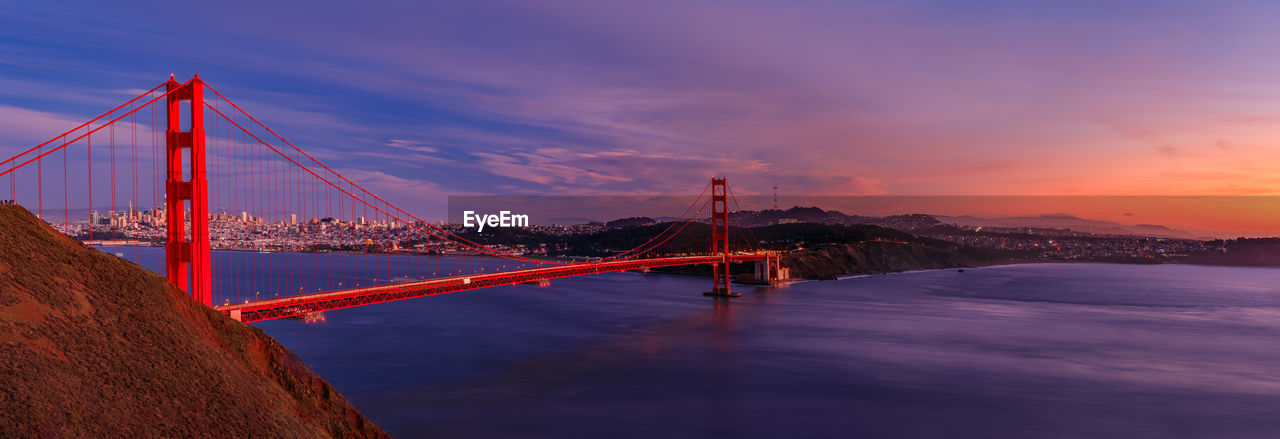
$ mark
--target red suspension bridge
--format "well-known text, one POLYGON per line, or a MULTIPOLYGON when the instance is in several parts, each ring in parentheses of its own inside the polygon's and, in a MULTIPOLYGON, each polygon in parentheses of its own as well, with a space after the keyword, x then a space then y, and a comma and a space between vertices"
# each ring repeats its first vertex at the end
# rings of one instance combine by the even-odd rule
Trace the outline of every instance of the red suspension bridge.
POLYGON ((483 243, 415 216, 371 192, 292 143, 196 76, 181 84, 173 78, 94 118, 0 163, 0 178, 8 176, 11 199, 32 209, 42 219, 67 234, 95 244, 164 244, 164 273, 171 283, 197 300, 243 322, 312 316, 324 311, 488 287, 529 283, 542 285, 552 279, 610 272, 705 264, 712 266, 713 285, 708 296, 732 296, 729 267, 734 262, 754 262, 757 281, 773 283, 780 273, 779 255, 761 251, 745 229, 737 228, 739 239, 732 240, 728 203, 737 202, 724 178, 713 178, 679 218, 641 245, 583 262, 532 256, 500 243, 483 243), (254 258, 254 253, 267 250, 294 251, 336 250, 366 252, 365 258, 313 266, 254 258), (706 221, 711 227, 689 247, 690 225, 706 221), (506 261, 497 271, 466 256, 486 256, 506 261), (269 276, 261 274, 259 264, 273 264, 269 276))

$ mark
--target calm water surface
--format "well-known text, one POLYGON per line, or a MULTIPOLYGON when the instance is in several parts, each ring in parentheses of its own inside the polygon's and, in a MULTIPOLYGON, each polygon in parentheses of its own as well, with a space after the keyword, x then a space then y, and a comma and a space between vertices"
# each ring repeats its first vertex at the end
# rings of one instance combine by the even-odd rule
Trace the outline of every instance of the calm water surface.
MULTIPOLYGON (((666 275, 619 273, 553 281, 551 287, 510 286, 330 312, 323 324, 271 321, 256 324, 295 351, 374 420, 399 437, 1153 437, 1280 437, 1280 269, 1165 265, 1045 264, 877 275, 770 289, 736 286, 745 295, 726 304, 701 296, 708 279, 666 275)), ((286 265, 316 263, 316 255, 273 254, 286 265)))

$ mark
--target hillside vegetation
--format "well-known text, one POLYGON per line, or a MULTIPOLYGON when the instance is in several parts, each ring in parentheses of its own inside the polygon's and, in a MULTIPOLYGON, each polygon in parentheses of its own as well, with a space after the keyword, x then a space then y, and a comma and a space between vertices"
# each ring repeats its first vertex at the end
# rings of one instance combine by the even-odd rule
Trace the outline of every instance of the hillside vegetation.
POLYGON ((0 206, 0 437, 384 437, 388 436, 290 351, 258 329, 230 319, 190 299, 159 276, 122 259, 95 250, 56 232, 19 206, 0 206))
MULTIPOLYGON (((897 230, 866 224, 842 225, 807 223, 789 223, 747 228, 730 227, 731 250, 749 249, 748 242, 754 242, 753 248, 786 252, 782 262, 794 277, 826 279, 853 274, 880 273, 912 270, 979 266, 1015 261, 1024 256, 1020 253, 971 247, 934 239, 916 236, 897 230)), ((604 256, 620 250, 639 246, 668 227, 670 222, 608 230, 579 236, 553 237, 568 246, 564 254, 577 255, 604 256)), ((662 246, 663 250, 674 252, 705 252, 709 245, 710 225, 694 222, 662 246)), ((668 267, 659 271, 695 274, 710 274, 709 266, 668 267)), ((744 264, 733 269, 734 273, 750 272, 751 268, 744 264)))

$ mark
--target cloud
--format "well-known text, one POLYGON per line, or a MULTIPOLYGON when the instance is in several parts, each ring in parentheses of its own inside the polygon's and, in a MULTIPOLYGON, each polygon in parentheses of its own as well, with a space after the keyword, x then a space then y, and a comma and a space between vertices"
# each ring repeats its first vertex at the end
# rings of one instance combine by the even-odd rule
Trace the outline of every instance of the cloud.
POLYGON ((629 177, 618 175, 609 175, 586 168, 568 165, 559 161, 560 156, 556 151, 540 150, 542 151, 519 152, 508 154, 472 153, 479 160, 478 167, 486 170, 493 175, 545 185, 553 185, 562 184, 591 187, 610 182, 624 182, 631 181, 629 177))
POLYGON ((423 145, 422 143, 403 139, 391 139, 386 142, 386 145, 395 148, 425 153, 435 153, 440 151, 436 148, 423 145))
MULTIPOLYGON (((827 2, 786 5, 734 2, 576 2, 328 4, 302 11, 283 5, 259 5, 262 13, 241 17, 239 9, 220 4, 194 4, 191 16, 207 25, 237 20, 238 27, 218 26, 186 43, 199 58, 177 56, 165 62, 217 65, 218 86, 309 152, 344 168, 381 169, 389 175, 429 172, 442 189, 587 193, 681 192, 702 186, 710 175, 728 175, 745 192, 766 193, 776 180, 797 193, 1063 193, 1206 190, 1255 191, 1224 179, 1182 184, 1179 172, 1236 170, 1240 162, 1277 160, 1270 114, 1277 99, 1271 84, 1280 67, 1256 56, 1278 36, 1265 5, 1223 9, 1179 0, 1155 9, 1114 4, 1028 3, 981 9, 951 8, 929 3, 827 2), (283 14, 299 18, 282 22, 271 18, 283 14)), ((187 27, 146 19, 173 14, 165 8, 84 8, 72 11, 37 8, 27 21, 41 28, 103 14, 82 30, 115 47, 142 41, 144 36, 184 34, 187 27), (144 30, 118 25, 137 21, 160 23, 144 30)), ((16 82, 0 97, 16 107, 37 95, 26 91, 58 81, 0 76, 16 82)), ((139 59, 120 52, 119 60, 77 59, 76 68, 118 69, 114 90, 139 59)), ((72 67, 54 64, 10 43, 0 57, 18 64, 72 67)), ((174 43, 155 42, 142 45, 166 54, 174 43)), ((54 100, 72 102, 70 92, 54 100)))
MULTIPOLYGON (((448 195, 459 195, 455 193, 446 193, 435 183, 423 180, 406 178, 383 172, 352 168, 343 168, 335 170, 372 193, 418 217, 429 221, 442 219, 446 216, 445 205, 448 195)), ((403 220, 409 219, 390 209, 384 209, 403 220)))
POLYGON ((73 128, 84 121, 75 121, 74 116, 32 110, 0 104, 0 155, 5 160, 13 156, 48 140, 52 137, 73 128))

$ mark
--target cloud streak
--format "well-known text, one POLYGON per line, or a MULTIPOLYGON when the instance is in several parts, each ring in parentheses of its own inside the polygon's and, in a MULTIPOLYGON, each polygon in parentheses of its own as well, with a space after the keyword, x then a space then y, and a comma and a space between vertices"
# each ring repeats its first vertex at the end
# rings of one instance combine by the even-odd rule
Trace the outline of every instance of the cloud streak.
MULTIPOLYGON (((1099 2, 994 3, 981 8, 946 3, 820 2, 787 5, 730 1, 638 3, 553 1, 529 3, 481 2, 430 4, 411 2, 356 5, 324 1, 308 9, 256 4, 258 13, 244 16, 236 5, 202 4, 183 11, 147 7, 70 10, 33 7, 28 15, 3 18, 13 33, 96 14, 105 17, 84 28, 106 43, 137 43, 144 35, 178 35, 184 31, 154 19, 160 14, 184 13, 202 21, 209 34, 192 36, 188 46, 203 58, 177 56, 169 62, 190 66, 310 152, 370 179, 430 180, 438 192, 605 193, 686 193, 702 186, 709 175, 728 175, 741 193, 767 193, 775 182, 792 194, 1276 194, 1275 170, 1246 167, 1280 159, 1274 80, 1280 67, 1264 55, 1280 35, 1271 4, 1240 4, 1230 8, 1174 0, 1157 8, 1099 2), (132 20, 159 23, 154 29, 113 29, 132 20)), ((10 110, 74 101, 73 95, 37 97, 25 91, 68 74, 33 71, 31 66, 54 66, 28 48, 6 45, 1 51, 0 84, 22 85, 0 95, 10 110)), ((97 69, 127 71, 103 87, 124 88, 130 65, 152 61, 122 51, 117 57, 76 61, 97 69)), ((91 50, 66 40, 50 40, 73 53, 91 50)), ((408 185, 387 183, 386 190, 417 192, 408 185)), ((168 43, 140 43, 153 50, 170 50, 168 43)))

